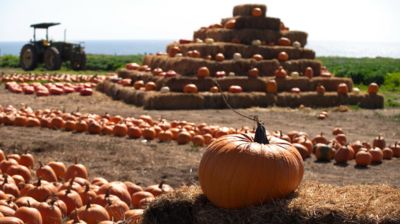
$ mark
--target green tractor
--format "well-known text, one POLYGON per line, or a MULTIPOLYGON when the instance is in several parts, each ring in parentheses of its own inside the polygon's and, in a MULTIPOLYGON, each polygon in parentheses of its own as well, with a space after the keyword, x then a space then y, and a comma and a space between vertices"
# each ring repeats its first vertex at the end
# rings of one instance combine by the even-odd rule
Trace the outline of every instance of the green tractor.
POLYGON ((85 68, 86 62, 86 55, 84 51, 84 47, 79 44, 75 44, 71 43, 58 41, 59 42, 48 41, 48 28, 52 26, 58 25, 61 23, 40 23, 38 24, 33 24, 30 26, 34 28, 33 41, 31 39, 30 43, 24 45, 20 53, 20 64, 22 69, 27 70, 32 70, 36 68, 39 63, 44 63, 45 68, 49 70, 57 70, 61 68, 62 62, 69 61, 72 69, 75 70, 81 70, 85 68), (46 39, 36 40, 36 29, 46 29, 46 39))

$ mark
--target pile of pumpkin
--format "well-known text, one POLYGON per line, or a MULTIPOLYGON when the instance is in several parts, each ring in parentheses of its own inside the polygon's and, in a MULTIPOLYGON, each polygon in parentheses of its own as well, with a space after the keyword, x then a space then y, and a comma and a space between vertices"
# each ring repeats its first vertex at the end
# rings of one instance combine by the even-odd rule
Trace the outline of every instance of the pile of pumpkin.
MULTIPOLYGON (((130 78, 122 79, 115 76, 111 78, 111 80, 124 86, 133 86, 136 90, 149 91, 155 91, 157 88, 156 83, 152 81, 145 82, 142 80, 138 80, 133 83, 130 78)), ((125 66, 127 70, 137 71, 150 72, 155 76, 162 77, 175 77, 180 76, 173 70, 164 71, 160 68, 156 68, 152 70, 148 65, 139 65, 136 63, 129 63, 125 66)), ((288 73, 281 65, 275 72, 275 79, 271 79, 268 80, 266 84, 266 92, 276 94, 278 90, 276 79, 285 79, 288 77, 288 73)), ((211 76, 209 69, 206 66, 198 68, 196 75, 198 79, 203 79, 211 76)), ((194 83, 189 83, 184 86, 182 90, 185 93, 198 93, 198 88, 194 83)), ((337 90, 338 95, 347 95, 350 91, 346 83, 339 83, 337 90)), ((368 94, 373 95, 378 94, 379 86, 375 83, 371 83, 368 88, 368 94)), ((248 72, 248 78, 259 78, 260 73, 258 68, 251 68, 248 72)), ((243 88, 239 85, 232 85, 228 88, 228 92, 233 93, 239 93, 243 92, 243 88)), ((314 75, 313 67, 307 67, 302 74, 311 79, 314 75)), ((326 90, 322 84, 317 84, 315 91, 320 95, 324 95, 326 90)), ((328 78, 333 75, 323 66, 321 76, 328 78)), ((213 77, 218 78, 223 78, 227 75, 225 71, 217 71, 213 77)), ((217 85, 212 86, 208 92, 214 93, 221 92, 217 85)), ((163 93, 170 92, 170 88, 168 86, 164 86, 159 91, 163 93)), ((302 91, 297 87, 293 87, 290 92, 296 94, 300 93, 302 91)), ((297 72, 292 72, 289 77, 296 78, 301 75, 297 72)), ((262 55, 257 54, 252 57, 256 60, 262 60, 262 55)), ((351 89, 357 94, 361 91, 357 88, 351 89)), ((236 74, 229 73, 228 76, 233 76, 236 74)), ((219 57, 223 58, 223 55, 219 57)), ((239 54, 238 58, 241 58, 239 54)))
POLYGON ((88 177, 88 170, 84 165, 76 163, 67 167, 63 162, 52 161, 45 165, 39 162, 40 166, 34 169, 35 159, 30 153, 5 155, 0 149, 0 167, 2 174, 0 178, 0 223, 27 224, 43 224, 82 223, 94 224, 101 223, 105 224, 121 222, 129 224, 138 223, 143 213, 143 209, 158 196, 174 190, 171 186, 163 183, 142 187, 129 181, 114 181, 110 182, 100 177, 95 177, 90 181, 88 177))
POLYGON ((320 134, 311 139, 308 137, 307 133, 294 131, 284 134, 277 132, 275 135, 292 143, 300 153, 303 159, 309 158, 313 153, 318 161, 323 161, 328 162, 333 160, 338 164, 345 164, 351 160, 355 160, 356 166, 367 166, 373 164, 380 164, 384 160, 389 160, 395 157, 400 158, 400 144, 397 142, 389 146, 386 143, 385 139, 380 135, 375 138, 371 144, 367 142, 362 142, 358 140, 353 142, 349 142, 345 134, 341 128, 334 128, 332 132, 334 138, 330 140, 325 137, 323 133, 320 134))
POLYGON ((89 75, 85 75, 75 74, 77 75, 69 74, 50 74, 46 73, 40 74, 22 73, 24 74, 16 73, 13 73, 9 74, 1 74, 0 77, 0 82, 19 82, 17 83, 26 82, 66 82, 83 83, 87 82, 94 83, 99 83, 103 81, 106 77, 106 76, 89 75))
POLYGON ((4 87, 10 92, 18 94, 23 93, 27 95, 36 94, 34 95, 38 96, 62 95, 76 92, 83 96, 89 96, 93 94, 93 89, 91 89, 97 85, 96 83, 47 83, 43 84, 39 82, 26 83, 26 82, 21 83, 13 82, 7 82, 4 87))
POLYGON ((245 127, 238 129, 223 127, 201 123, 198 124, 185 121, 167 121, 166 119, 154 120, 150 115, 142 115, 136 118, 132 117, 113 116, 108 114, 101 115, 75 112, 73 113, 67 113, 60 110, 52 109, 48 109, 33 111, 33 109, 27 106, 18 109, 10 105, 6 107, 0 106, 0 124, 16 126, 31 127, 39 127, 67 131, 103 135, 110 135, 120 137, 126 137, 135 139, 139 138, 143 138, 147 140, 158 140, 162 142, 176 141, 179 144, 187 144, 191 143, 196 146, 203 146, 208 144, 216 138, 224 135, 250 131, 250 127, 245 127))

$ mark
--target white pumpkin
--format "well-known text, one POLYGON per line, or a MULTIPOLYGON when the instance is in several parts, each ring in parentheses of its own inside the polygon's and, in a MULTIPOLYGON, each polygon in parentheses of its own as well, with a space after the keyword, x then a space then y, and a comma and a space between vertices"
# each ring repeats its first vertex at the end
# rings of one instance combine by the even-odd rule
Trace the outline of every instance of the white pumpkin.
POLYGON ((160 90, 161 93, 166 93, 170 92, 170 88, 167 86, 163 86, 160 90))
POLYGON ((297 41, 294 41, 292 45, 293 45, 293 47, 297 48, 301 48, 301 43, 297 41))
POLYGON ((203 43, 205 41, 201 40, 203 39, 197 38, 195 40, 196 43, 203 43))
POLYGON ((360 93, 360 89, 358 87, 354 87, 353 89, 352 87, 352 92, 354 92, 354 94, 358 95, 360 93))
POLYGON ((242 57, 243 56, 239 53, 234 53, 233 55, 233 59, 236 60, 240 60, 242 57))
POLYGON ((258 40, 253 40, 252 43, 253 46, 258 46, 262 44, 261 40, 260 40, 256 39, 258 40))
POLYGON ((229 72, 228 76, 234 76, 237 75, 233 72, 229 72))
POLYGON ((290 75, 292 78, 298 78, 300 76, 298 72, 294 71, 295 72, 291 72, 290 75))
POLYGON ((214 43, 214 39, 212 38, 206 38, 205 41, 206 44, 213 44, 214 43))

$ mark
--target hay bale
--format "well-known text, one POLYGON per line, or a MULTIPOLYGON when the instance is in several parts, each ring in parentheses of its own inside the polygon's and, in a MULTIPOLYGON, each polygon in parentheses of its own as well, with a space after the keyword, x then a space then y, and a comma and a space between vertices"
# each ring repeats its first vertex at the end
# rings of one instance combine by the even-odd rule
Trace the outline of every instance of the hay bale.
POLYGON ((312 90, 310 84, 310 79, 306 77, 302 77, 294 78, 288 77, 284 79, 278 78, 274 80, 277 82, 279 92, 287 91, 287 92, 291 91, 292 88, 296 87, 300 89, 302 91, 310 91, 312 90))
POLYGON ((264 59, 276 59, 279 52, 284 51, 288 53, 290 59, 315 59, 315 53, 313 50, 302 48, 296 48, 289 46, 280 46, 276 45, 272 46, 265 45, 257 46, 232 43, 219 42, 209 45, 200 43, 178 44, 171 44, 167 46, 167 50, 175 46, 179 46, 182 52, 185 56, 189 51, 198 50, 203 57, 209 55, 214 56, 218 53, 223 53, 226 59, 232 59, 234 53, 239 53, 245 58, 251 58, 254 54, 258 54, 262 55, 264 59))
POLYGON ((253 40, 258 40, 263 41, 266 43, 276 43, 281 36, 280 31, 271 30, 263 29, 265 30, 255 29, 242 29, 236 30, 221 28, 214 28, 212 29, 201 29, 194 32, 194 39, 198 38, 202 39, 209 38, 213 38, 217 42, 230 42, 234 39, 240 40, 240 43, 245 44, 251 44, 253 40))
POLYGON ((252 9, 257 7, 261 9, 262 13, 262 16, 260 17, 265 17, 267 9, 267 6, 262 4, 241 4, 243 5, 238 5, 234 7, 233 12, 233 16, 251 16, 252 9))
POLYGON ((265 75, 272 76, 275 70, 279 67, 279 63, 276 59, 272 60, 268 60, 256 61, 251 59, 229 60, 225 60, 222 62, 218 62, 211 60, 207 60, 202 58, 180 57, 156 56, 152 55, 150 60, 147 61, 151 64, 147 64, 152 67, 159 67, 164 70, 168 70, 173 69, 178 73, 184 76, 193 76, 197 73, 197 69, 204 66, 208 67, 211 75, 213 75, 218 71, 233 72, 237 75, 247 76, 248 70, 254 67, 256 67, 260 70, 260 74, 265 75))
POLYGON ((303 48, 307 43, 307 38, 308 34, 306 32, 300 31, 283 31, 282 33, 281 31, 281 36, 290 39, 292 43, 295 41, 301 42, 300 43, 303 48))
POLYGON ((254 92, 252 93, 224 93, 226 97, 227 101, 231 106, 233 108, 247 108, 259 106, 263 106, 258 104, 261 103, 264 105, 267 105, 267 100, 265 97, 266 93, 260 93, 254 92))
POLYGON ((362 98, 360 103, 359 104, 361 108, 372 109, 379 109, 384 108, 384 98, 382 95, 376 94, 378 95, 373 95, 365 94, 363 98, 362 98))
POLYGON ((332 91, 336 92, 337 90, 338 85, 341 83, 346 83, 349 89, 349 91, 351 91, 353 86, 353 82, 351 78, 333 77, 329 78, 319 77, 315 77, 310 80, 311 90, 315 90, 318 85, 320 84, 324 86, 327 92, 328 91, 332 91))
POLYGON ((209 202, 198 186, 183 187, 172 193, 159 197, 145 211, 142 224, 166 224, 195 223, 218 224, 260 224, 269 223, 282 224, 286 223, 301 224, 306 223, 311 224, 318 223, 359 223, 363 224, 382 223, 400 223, 400 189, 385 185, 358 185, 338 186, 309 182, 303 182, 297 191, 285 199, 281 199, 262 205, 239 209, 224 209, 218 208, 209 202))
POLYGON ((133 83, 138 80, 142 80, 145 82, 154 81, 152 82, 157 82, 160 78, 161 77, 154 76, 151 72, 137 71, 136 70, 132 71, 132 70, 121 69, 117 71, 118 76, 124 79, 131 79, 133 83))
POLYGON ((266 29, 271 30, 280 31, 280 24, 281 22, 279 18, 268 17, 264 17, 244 16, 235 16, 237 17, 229 18, 225 18, 221 20, 221 24, 223 25, 230 20, 235 19, 235 29, 266 29))
POLYGON ((144 109, 169 110, 188 109, 204 109, 204 99, 202 95, 198 94, 175 93, 169 92, 171 93, 163 93, 155 92, 147 95, 145 99, 143 105, 144 109))
POLYGON ((302 59, 297 59, 293 60, 289 60, 285 62, 282 63, 282 65, 287 72, 290 73, 295 71, 303 73, 307 67, 311 67, 312 68, 314 72, 314 76, 319 76, 321 73, 321 66, 322 68, 321 62, 317 61, 318 60, 302 59))
POLYGON ((323 95, 318 94, 315 92, 306 92, 300 94, 300 104, 304 105, 304 106, 317 108, 322 107, 332 107, 340 105, 338 95, 335 93, 326 93, 323 95))

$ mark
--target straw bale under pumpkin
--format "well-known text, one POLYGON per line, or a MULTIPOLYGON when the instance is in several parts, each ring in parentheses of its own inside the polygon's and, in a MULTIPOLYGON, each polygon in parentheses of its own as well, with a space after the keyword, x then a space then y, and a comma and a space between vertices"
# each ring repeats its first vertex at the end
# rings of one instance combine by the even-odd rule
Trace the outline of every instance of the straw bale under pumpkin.
POLYGON ((221 24, 223 25, 230 20, 234 19, 235 21, 235 25, 234 29, 266 29, 271 30, 280 31, 280 24, 281 22, 279 18, 268 17, 264 17, 244 16, 234 16, 236 17, 229 18, 225 18, 221 20, 221 24))
POLYGON ((303 182, 296 192, 283 199, 276 200, 266 204, 239 209, 224 209, 218 208, 211 204, 198 186, 183 187, 172 193, 159 197, 145 211, 141 224, 181 224, 185 223, 204 224, 266 224, 270 223, 279 224, 293 223, 291 224, 352 223, 368 224, 383 223, 400 223, 400 189, 395 187, 384 185, 356 185, 338 186, 313 182, 303 182))

